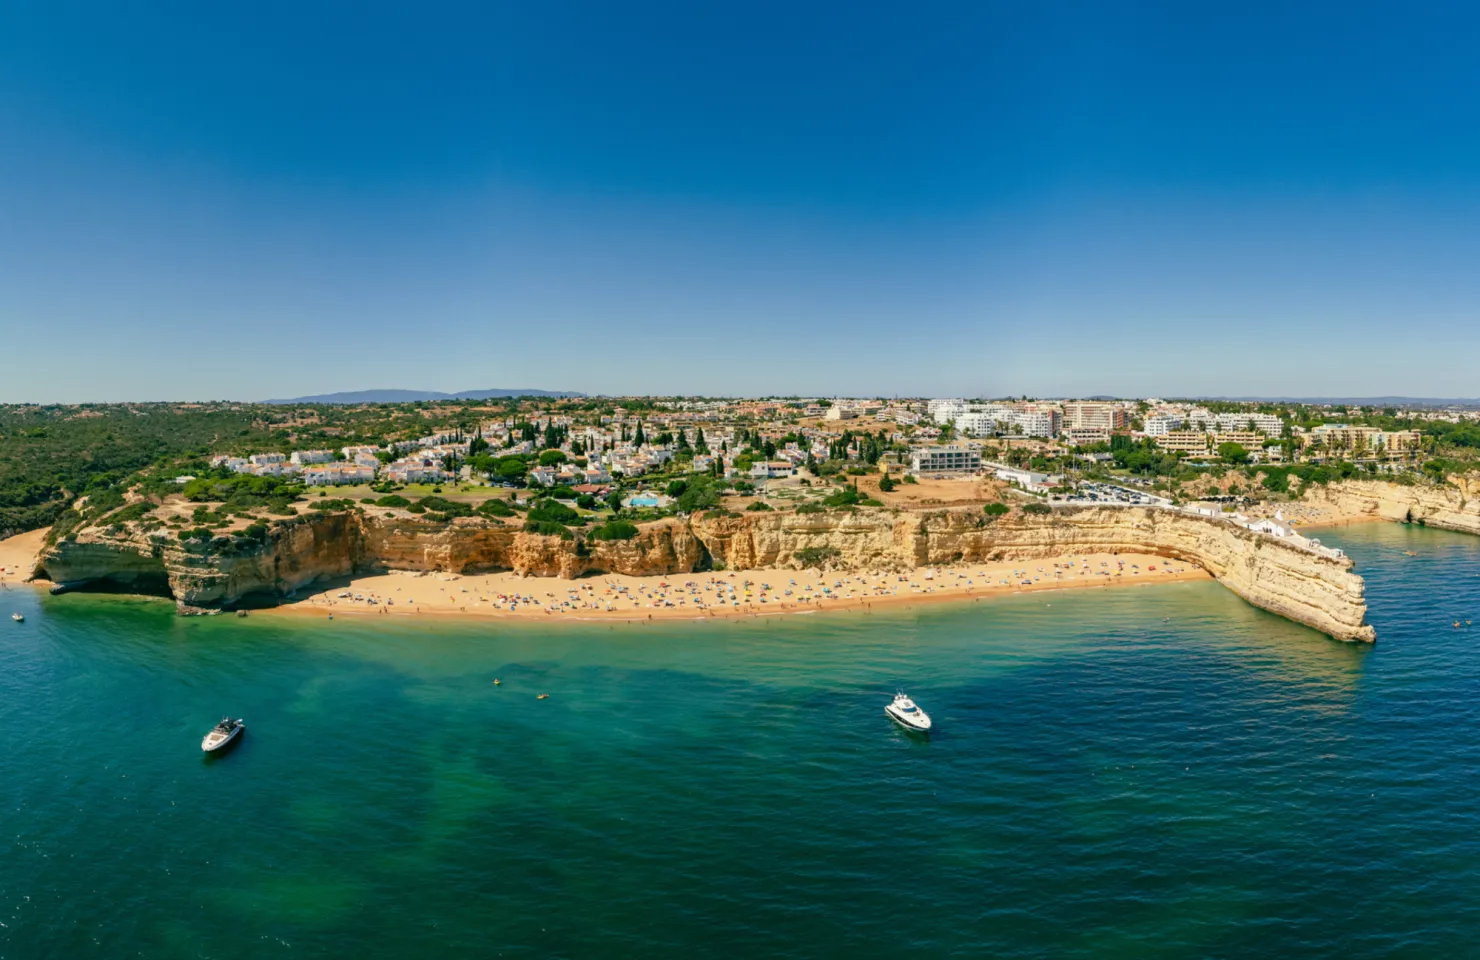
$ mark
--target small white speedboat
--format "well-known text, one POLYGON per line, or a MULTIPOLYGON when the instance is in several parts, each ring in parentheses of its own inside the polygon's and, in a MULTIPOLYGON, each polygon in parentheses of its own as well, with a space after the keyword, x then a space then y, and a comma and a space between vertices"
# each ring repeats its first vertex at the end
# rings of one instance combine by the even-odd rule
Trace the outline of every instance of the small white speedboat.
POLYGON ((928 715, 922 710, 903 692, 898 692, 892 703, 885 707, 886 714, 892 719, 909 730, 928 734, 933 724, 928 715))
POLYGON ((243 720, 237 719, 224 718, 203 739, 201 746, 203 751, 209 753, 220 751, 233 742, 243 731, 245 726, 243 720))
POLYGON ((11 613, 11 619, 15 622, 20 623, 24 622, 25 618, 24 615, 18 612, 11 613))

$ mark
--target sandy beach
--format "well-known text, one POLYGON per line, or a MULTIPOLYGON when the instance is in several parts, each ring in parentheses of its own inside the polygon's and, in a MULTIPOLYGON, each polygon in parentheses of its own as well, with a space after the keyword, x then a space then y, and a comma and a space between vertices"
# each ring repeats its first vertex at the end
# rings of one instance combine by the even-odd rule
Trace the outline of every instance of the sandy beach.
POLYGON ((1242 510, 1248 516, 1273 518, 1278 513, 1295 528, 1307 528, 1334 527, 1373 522, 1386 522, 1380 517, 1367 513, 1354 513, 1344 511, 1332 504, 1296 501, 1292 502, 1270 502, 1242 510))
POLYGON ((352 578, 332 585, 316 584, 298 594, 297 601, 252 615, 325 616, 435 616, 638 621, 794 614, 915 603, 960 601, 1013 592, 1074 588, 1111 587, 1211 578, 1193 564, 1145 554, 1086 554, 1042 560, 922 568, 907 572, 760 570, 694 573, 660 577, 600 575, 574 580, 522 577, 509 572, 471 575, 398 571, 352 578))
MULTIPOLYGON (((251 611, 253 616, 319 616, 475 617, 637 621, 793 614, 903 604, 960 601, 1013 592, 1075 588, 1103 588, 1211 578, 1195 564, 1140 553, 1097 553, 1039 560, 942 566, 899 572, 792 570, 773 569, 641 577, 609 574, 573 580, 520 576, 510 572, 465 575, 437 572, 392 571, 309 585, 281 606, 251 611)), ((0 541, 0 580, 6 587, 24 581, 45 538, 44 529, 0 541)))
POLYGON ((48 529, 43 528, 0 540, 0 583, 9 584, 21 582, 30 574, 36 557, 44 543, 48 529))

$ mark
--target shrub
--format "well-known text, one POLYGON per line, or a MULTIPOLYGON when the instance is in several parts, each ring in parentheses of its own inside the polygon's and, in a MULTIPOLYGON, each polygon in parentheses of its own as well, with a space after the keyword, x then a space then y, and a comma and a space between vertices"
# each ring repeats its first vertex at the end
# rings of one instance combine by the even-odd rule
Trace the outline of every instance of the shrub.
POLYGON ((837 548, 829 547, 808 547, 796 552, 794 556, 798 563, 804 568, 820 567, 825 563, 840 556, 840 552, 837 548))
POLYGON ((435 511, 448 517, 465 517, 472 516, 473 510, 468 504, 434 496, 420 498, 417 504, 430 511, 435 511))
POLYGON ((883 475, 879 482, 879 490, 886 493, 894 490, 897 485, 893 479, 887 475, 883 475))
POLYGON ((240 534, 243 538, 260 543, 265 542, 267 538, 269 529, 268 525, 264 522, 258 521, 245 528, 240 534))
POLYGON ((554 499, 563 500, 574 500, 577 496, 576 491, 567 485, 557 485, 550 490, 548 495, 554 499))
POLYGON ((1006 503, 996 502, 984 506, 983 511, 986 516, 995 518, 1006 514, 1010 511, 1010 507, 1006 503))
POLYGON ((902 479, 902 482, 908 484, 917 484, 918 482, 916 478, 913 474, 905 474, 902 479))
POLYGON ((119 509, 108 518, 112 523, 119 524, 141 519, 155 510, 156 506, 148 501, 140 501, 119 509))
POLYGON ((549 499, 540 499, 528 510, 527 519, 532 522, 549 522, 558 524, 579 523, 582 519, 579 513, 571 507, 557 501, 549 499))
POLYGON ((824 502, 827 506, 834 507, 851 506, 859 504, 862 498, 854 487, 849 486, 839 490, 826 498, 824 502))
POLYGON ((1023 509, 1024 513, 1036 515, 1046 515, 1052 513, 1052 508, 1046 503, 1034 502, 1023 505, 1023 509))
POLYGON ((688 513, 698 512, 716 506, 719 501, 719 493, 717 485, 699 478, 694 478, 692 482, 688 483, 683 493, 678 496, 676 504, 679 510, 688 513))
POLYGON ((177 535, 179 540, 183 541, 192 540, 202 540, 207 541, 211 539, 214 535, 210 529, 203 527, 199 527, 189 530, 181 530, 177 535))
POLYGON ((597 501, 594 496, 587 494, 582 494, 576 497, 575 502, 580 509, 589 510, 593 510, 597 509, 597 501))
POLYGON ((623 541, 632 539, 638 535, 639 530, 636 525, 624 520, 611 520, 593 530, 589 533, 590 539, 608 541, 623 541))
POLYGON ((565 526, 557 522, 534 520, 527 520, 523 528, 525 532, 547 536, 557 536, 565 540, 573 539, 573 533, 565 526))
POLYGON ((805 503, 798 506, 795 512, 798 514, 807 514, 824 513, 826 508, 823 505, 816 503, 805 503))
POLYGON ((411 506, 411 501, 404 497, 396 494, 392 494, 381 497, 374 501, 375 505, 382 507, 393 508, 405 508, 411 506))
POLYGON ((751 512, 762 512, 771 511, 774 509, 769 505, 762 501, 756 501, 748 506, 746 509, 751 512))
POLYGON ((486 516, 499 517, 506 517, 513 516, 515 511, 507 502, 497 499, 490 499, 483 502, 478 508, 478 512, 486 516))
POLYGON ((858 506, 873 507, 880 507, 884 506, 883 502, 870 497, 866 497, 858 502, 858 506))

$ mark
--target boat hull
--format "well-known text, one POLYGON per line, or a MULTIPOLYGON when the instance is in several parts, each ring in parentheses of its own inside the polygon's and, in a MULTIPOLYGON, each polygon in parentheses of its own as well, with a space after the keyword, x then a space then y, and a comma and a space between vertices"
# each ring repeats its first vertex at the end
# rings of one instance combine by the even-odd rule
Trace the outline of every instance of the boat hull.
POLYGON ((923 726, 911 720, 903 718, 890 707, 885 707, 884 711, 888 717, 906 730, 917 733, 928 734, 931 729, 931 724, 928 718, 924 718, 923 726))
POLYGON ((206 754, 220 752, 236 742, 244 730, 244 726, 239 726, 225 737, 217 738, 214 732, 203 738, 202 749, 206 754))

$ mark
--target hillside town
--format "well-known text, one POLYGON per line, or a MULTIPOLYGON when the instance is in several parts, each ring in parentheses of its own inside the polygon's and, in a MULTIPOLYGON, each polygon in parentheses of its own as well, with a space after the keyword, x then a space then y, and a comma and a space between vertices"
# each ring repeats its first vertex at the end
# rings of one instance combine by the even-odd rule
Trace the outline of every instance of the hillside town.
MULTIPOLYGON (((795 475, 810 464, 866 460, 883 472, 927 476, 971 476, 1009 469, 993 463, 998 457, 1022 466, 1035 458, 1070 465, 1113 461, 1115 447, 1154 451, 1191 466, 1353 462, 1379 473, 1411 467, 1424 453, 1423 432, 1342 421, 1303 425, 1290 416, 1253 407, 1215 410, 1201 403, 1160 400, 975 401, 956 399, 869 401, 840 399, 781 401, 664 400, 637 414, 619 407, 599 416, 582 416, 554 403, 460 429, 373 445, 215 456, 210 464, 238 474, 295 478, 312 487, 376 483, 442 483, 486 477, 538 487, 597 487, 674 468, 731 480, 761 481, 795 475), (524 457, 523 471, 504 461, 524 457), (876 457, 864 449, 865 437, 875 446, 876 457)), ((1457 423, 1476 420, 1476 411, 1392 410, 1389 417, 1457 423)), ((1024 487, 1044 486, 1044 477, 1024 477, 1024 487)))
MULTIPOLYGON (((208 463, 220 475, 264 476, 311 488, 361 488, 362 503, 405 508, 399 501, 365 497, 415 487, 440 495, 444 484, 466 494, 512 487, 511 504, 565 501, 564 524, 624 515, 639 520, 713 506, 718 496, 738 497, 744 509, 783 509, 806 504, 912 506, 1004 499, 1022 503, 1148 506, 1213 514, 1318 551, 1319 541, 1305 543, 1293 527, 1301 487, 1354 476, 1440 475, 1446 468, 1444 437, 1463 439, 1480 419, 1476 409, 1387 408, 1138 399, 1122 400, 814 399, 748 400, 635 398, 631 401, 524 400, 493 411, 473 405, 420 408, 422 419, 443 425, 433 432, 384 440, 214 456, 208 463), (706 497, 679 496, 703 485, 706 497)), ((304 427, 319 423, 317 411, 291 413, 304 427)))

